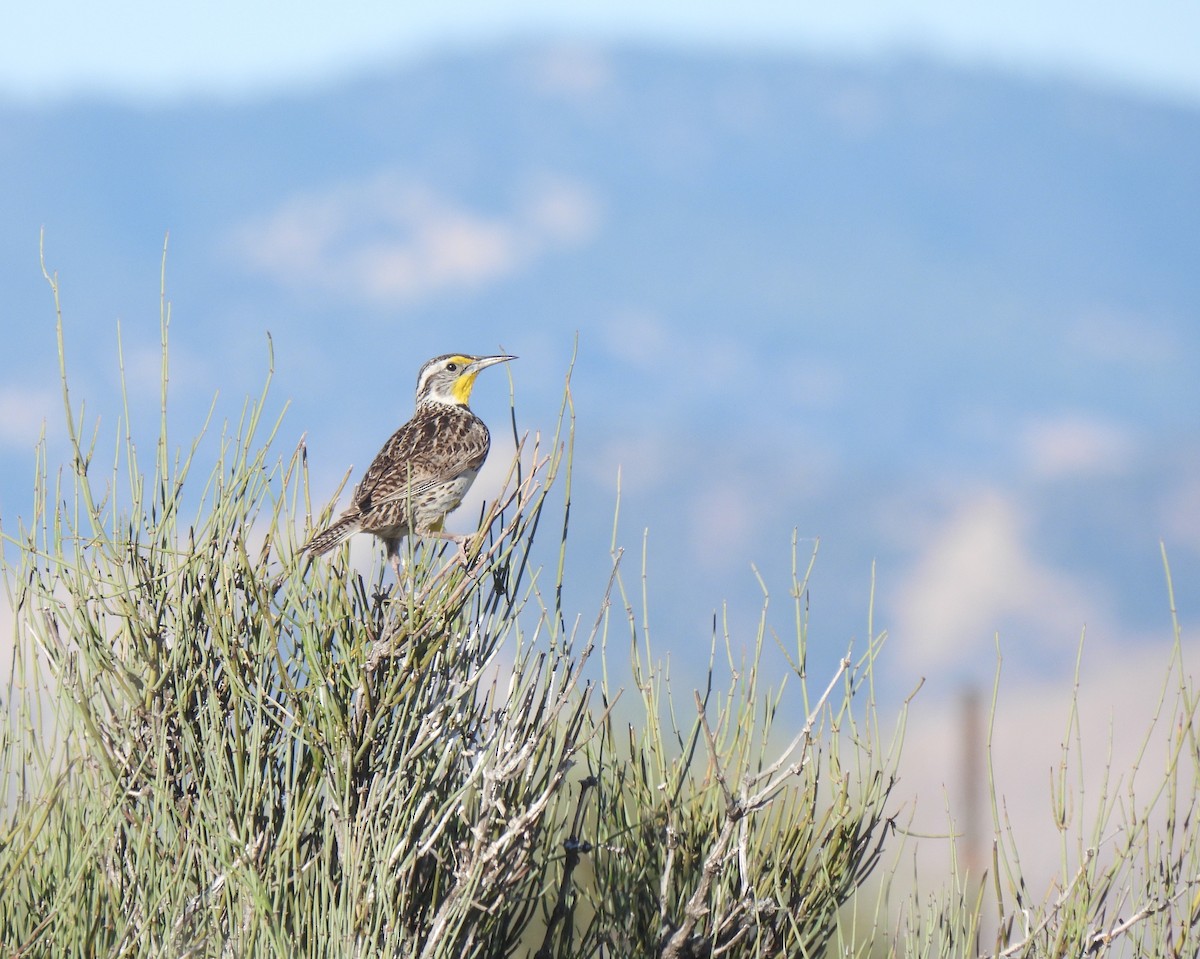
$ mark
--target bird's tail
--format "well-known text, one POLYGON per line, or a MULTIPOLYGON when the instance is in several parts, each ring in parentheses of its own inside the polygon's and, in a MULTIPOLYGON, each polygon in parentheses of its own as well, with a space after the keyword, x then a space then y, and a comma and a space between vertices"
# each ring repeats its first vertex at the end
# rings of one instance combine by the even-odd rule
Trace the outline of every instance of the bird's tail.
POLYGON ((359 529, 361 519, 360 515, 350 515, 342 517, 328 527, 312 536, 304 546, 301 552, 313 555, 323 554, 336 547, 359 529))

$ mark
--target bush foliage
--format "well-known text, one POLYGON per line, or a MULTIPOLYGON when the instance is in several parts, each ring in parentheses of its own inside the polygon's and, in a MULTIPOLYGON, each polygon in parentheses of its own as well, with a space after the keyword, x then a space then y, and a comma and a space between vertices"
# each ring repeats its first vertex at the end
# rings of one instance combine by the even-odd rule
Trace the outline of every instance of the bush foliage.
POLYGON ((997 955, 1089 955, 1132 941, 1140 954, 1195 955, 1196 884, 1194 703, 1186 683, 1163 709, 1174 718, 1170 776, 1149 806, 1109 801, 1077 871, 1042 900, 1026 889, 1001 828, 987 885, 962 881, 936 896, 899 905, 888 870, 877 870, 890 843, 904 848, 893 792, 900 739, 881 736, 871 684, 879 636, 810 686, 806 657, 805 568, 793 567, 794 637, 775 650, 765 620, 747 644, 717 635, 705 689, 679 694, 653 653, 618 562, 593 622, 569 625, 561 598, 570 497, 570 386, 553 436, 521 436, 506 486, 481 517, 472 567, 463 570, 440 549, 412 543, 403 585, 347 567, 345 553, 307 565, 297 553, 313 517, 303 445, 279 454, 281 417, 269 415, 268 391, 246 404, 237 423, 211 428, 180 451, 168 443, 165 305, 162 408, 152 462, 142 462, 124 403, 114 465, 100 462, 105 444, 63 386, 72 459, 61 473, 40 458, 34 517, 5 536, 16 559, 4 568, 17 645, 0 727, 0 763, 7 799, 0 822, 0 944, 6 955, 93 956, 729 957, 977 954, 990 921, 997 955), (764 663, 787 657, 789 681, 767 688, 764 663), (622 691, 609 674, 617 649, 631 679, 622 691), (989 921, 980 889, 994 890, 989 921))

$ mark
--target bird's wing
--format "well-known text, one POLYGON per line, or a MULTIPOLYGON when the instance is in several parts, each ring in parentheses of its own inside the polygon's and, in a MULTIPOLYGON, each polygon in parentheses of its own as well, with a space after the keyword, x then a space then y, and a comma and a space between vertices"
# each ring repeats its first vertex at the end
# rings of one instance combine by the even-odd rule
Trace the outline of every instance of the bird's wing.
POLYGON ((451 415, 436 413, 428 417, 413 418, 392 435, 371 463, 354 492, 352 499, 354 506, 363 512, 382 504, 405 498, 415 498, 425 490, 454 478, 466 470, 479 468, 486 457, 490 445, 486 432, 477 435, 472 431, 454 427, 462 425, 451 415))

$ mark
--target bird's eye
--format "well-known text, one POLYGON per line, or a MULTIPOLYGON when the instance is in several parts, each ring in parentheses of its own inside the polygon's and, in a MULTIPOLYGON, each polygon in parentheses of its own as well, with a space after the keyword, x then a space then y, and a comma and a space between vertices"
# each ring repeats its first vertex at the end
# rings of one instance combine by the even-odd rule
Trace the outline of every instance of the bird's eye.
POLYGON ((450 372, 454 372, 458 370, 458 366, 455 362, 451 362, 446 365, 446 370, 450 372))

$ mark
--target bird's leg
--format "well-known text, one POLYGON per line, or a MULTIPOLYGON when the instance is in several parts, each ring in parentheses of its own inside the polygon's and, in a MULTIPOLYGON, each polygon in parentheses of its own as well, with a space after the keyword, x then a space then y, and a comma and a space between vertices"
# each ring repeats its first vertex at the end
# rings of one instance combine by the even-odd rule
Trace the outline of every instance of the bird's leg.
POLYGON ((469 569, 470 563, 467 547, 471 540, 471 536, 451 533, 440 529, 430 529, 422 532, 421 536, 436 538, 455 543, 457 547, 456 557, 464 569, 469 569))
POLYGON ((470 561, 467 549, 467 545, 470 541, 470 535, 452 536, 453 541, 457 544, 457 557, 464 569, 469 569, 470 565, 470 561))
POLYGON ((405 584, 407 570, 401 552, 402 539, 386 540, 387 557, 395 575, 397 588, 403 589, 405 584))

